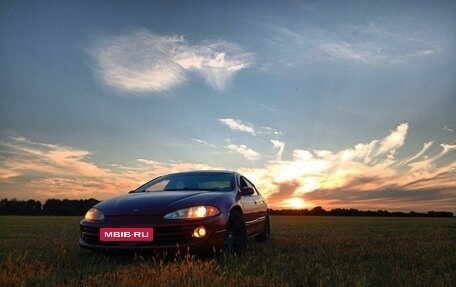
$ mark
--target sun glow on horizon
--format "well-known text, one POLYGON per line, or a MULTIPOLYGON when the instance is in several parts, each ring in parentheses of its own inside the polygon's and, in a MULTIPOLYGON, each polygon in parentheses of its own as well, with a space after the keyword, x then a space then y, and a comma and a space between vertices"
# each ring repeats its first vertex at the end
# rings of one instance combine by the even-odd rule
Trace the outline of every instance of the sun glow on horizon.
POLYGON ((302 198, 296 197, 292 197, 294 198, 289 198, 284 200, 279 204, 282 208, 301 209, 302 209, 308 206, 308 205, 302 198))
MULTIPOLYGON (((405 142, 408 123, 400 125, 384 138, 374 139, 367 143, 359 143, 350 148, 332 151, 326 150, 293 150, 290 157, 282 158, 282 152, 258 168, 240 168, 236 170, 255 183, 259 191, 270 203, 272 208, 300 209, 311 208, 315 206, 327 206, 330 202, 333 207, 402 209, 404 205, 399 199, 415 194, 417 198, 411 198, 407 208, 419 209, 443 209, 454 210, 454 204, 443 196, 454 193, 455 162, 443 159, 454 155, 456 145, 443 143, 438 146, 432 141, 423 144, 422 150, 404 157, 397 157, 396 152, 405 142), (434 200, 428 200, 428 194, 435 196, 434 200)), ((0 147, 8 152, 6 158, 0 165, 0 183, 5 186, 13 184, 22 185, 27 190, 33 189, 33 197, 42 200, 53 198, 95 198, 102 200, 135 188, 140 183, 157 176, 179 171, 215 169, 223 169, 223 162, 219 168, 203 162, 173 161, 159 161, 142 157, 129 164, 101 164, 90 158, 93 152, 59 144, 38 142, 22 137, 12 136, 0 143, 0 147), (24 177, 32 180, 23 181, 24 177)), ((17 199, 19 192, 13 189, 8 194, 17 199)))

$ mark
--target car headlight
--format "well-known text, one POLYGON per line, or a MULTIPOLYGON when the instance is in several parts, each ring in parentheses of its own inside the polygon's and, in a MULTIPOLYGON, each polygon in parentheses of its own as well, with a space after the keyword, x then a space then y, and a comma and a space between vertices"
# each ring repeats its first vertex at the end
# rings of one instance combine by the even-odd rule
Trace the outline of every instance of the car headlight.
POLYGON ((90 208, 85 215, 85 220, 92 221, 99 221, 104 219, 104 215, 101 211, 96 208, 90 208))
POLYGON ((193 207, 182 209, 169 213, 164 216, 165 219, 193 219, 209 217, 214 216, 220 214, 220 212, 216 207, 210 206, 196 206, 194 207, 193 207))

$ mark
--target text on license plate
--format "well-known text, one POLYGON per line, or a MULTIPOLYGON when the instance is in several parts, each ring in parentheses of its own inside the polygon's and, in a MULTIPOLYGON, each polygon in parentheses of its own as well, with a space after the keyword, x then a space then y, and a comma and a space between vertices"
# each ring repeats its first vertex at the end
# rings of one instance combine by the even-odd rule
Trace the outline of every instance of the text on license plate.
POLYGON ((100 241, 153 241, 153 228, 100 228, 100 241))

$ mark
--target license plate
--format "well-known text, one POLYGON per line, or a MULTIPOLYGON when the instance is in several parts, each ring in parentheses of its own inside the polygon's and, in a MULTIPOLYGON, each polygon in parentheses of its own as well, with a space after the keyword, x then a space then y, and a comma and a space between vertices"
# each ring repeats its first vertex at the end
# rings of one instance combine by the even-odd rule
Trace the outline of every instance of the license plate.
POLYGON ((100 241, 153 241, 153 228, 100 228, 100 241))

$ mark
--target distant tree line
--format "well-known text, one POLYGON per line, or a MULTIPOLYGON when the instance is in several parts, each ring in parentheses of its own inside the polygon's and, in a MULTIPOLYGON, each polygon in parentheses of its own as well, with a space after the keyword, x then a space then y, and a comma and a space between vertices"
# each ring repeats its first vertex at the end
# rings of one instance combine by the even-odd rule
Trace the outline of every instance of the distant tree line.
MULTIPOLYGON (((43 205, 40 201, 34 200, 0 199, 0 215, 66 215, 83 216, 89 209, 100 201, 93 198, 81 200, 57 199, 47 199, 43 205)), ((403 212, 390 212, 385 210, 369 211, 365 211, 354 209, 343 209, 339 208, 328 211, 319 206, 310 210, 306 209, 282 209, 278 210, 274 209, 269 210, 271 215, 288 215, 311 216, 362 216, 407 217, 453 217, 453 212, 437 211, 429 211, 426 213, 422 213, 411 211, 407 213, 403 212)))
POLYGON ((314 216, 364 216, 397 217, 452 217, 455 215, 451 212, 441 211, 429 211, 426 213, 422 213, 413 211, 407 212, 390 212, 386 210, 368 211, 359 210, 355 209, 345 209, 339 208, 328 211, 319 206, 310 210, 306 209, 285 209, 277 210, 271 209, 270 212, 271 215, 291 215, 314 216))
POLYGON ((91 198, 89 199, 80 200, 58 199, 48 199, 43 205, 40 201, 34 200, 22 200, 10 199, 12 200, 4 199, 0 199, 0 214, 7 215, 83 215, 94 205, 101 201, 91 198))

